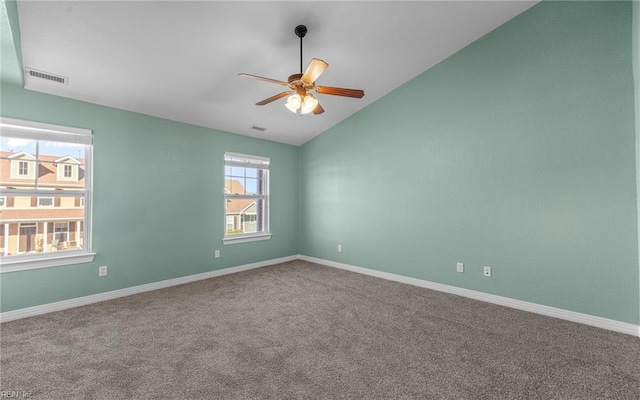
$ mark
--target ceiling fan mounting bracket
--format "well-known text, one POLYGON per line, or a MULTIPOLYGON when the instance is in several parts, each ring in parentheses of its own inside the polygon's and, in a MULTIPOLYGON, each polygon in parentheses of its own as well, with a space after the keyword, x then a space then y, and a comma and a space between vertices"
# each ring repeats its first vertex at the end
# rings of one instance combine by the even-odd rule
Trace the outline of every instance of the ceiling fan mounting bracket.
POLYGON ((297 25, 294 31, 297 37, 298 36, 300 38, 306 37, 305 36, 307 32, 307 27, 304 25, 297 25))

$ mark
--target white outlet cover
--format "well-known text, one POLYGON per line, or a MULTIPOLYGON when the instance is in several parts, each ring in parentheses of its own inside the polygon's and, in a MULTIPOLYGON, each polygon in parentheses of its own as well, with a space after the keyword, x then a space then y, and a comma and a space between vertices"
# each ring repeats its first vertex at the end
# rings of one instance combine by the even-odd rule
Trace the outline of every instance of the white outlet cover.
POLYGON ((464 272, 464 264, 459 262, 458 261, 456 268, 457 268, 457 272, 462 273, 464 272))
POLYGON ((98 274, 99 272, 99 276, 106 276, 108 274, 107 267, 108 266, 100 266, 99 269, 98 274))
POLYGON ((492 272, 491 271, 491 267, 485 266, 483 269, 483 275, 487 277, 491 277, 492 272))
POLYGON ((219 258, 220 256, 220 250, 215 250, 215 258, 219 258))
POLYGON ((338 246, 338 252, 342 252, 342 246, 340 243, 338 246))

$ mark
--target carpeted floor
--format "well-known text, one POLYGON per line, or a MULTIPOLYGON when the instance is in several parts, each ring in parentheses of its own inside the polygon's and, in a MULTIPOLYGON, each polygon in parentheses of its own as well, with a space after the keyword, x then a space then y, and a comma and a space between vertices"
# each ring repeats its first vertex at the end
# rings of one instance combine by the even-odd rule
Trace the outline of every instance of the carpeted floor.
POLYGON ((29 391, 31 399, 361 399, 640 399, 640 338, 625 335, 301 261, 296 261, 7 323, 1 325, 0 361, 1 371, 0 391, 29 391))

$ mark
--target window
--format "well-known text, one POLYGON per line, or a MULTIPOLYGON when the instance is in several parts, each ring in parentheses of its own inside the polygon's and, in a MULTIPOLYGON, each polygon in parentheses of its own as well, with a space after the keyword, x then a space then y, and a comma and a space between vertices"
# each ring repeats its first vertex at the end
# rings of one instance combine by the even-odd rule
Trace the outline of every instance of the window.
POLYGON ((6 118, 0 118, 0 169, 11 168, 11 175, 0 184, 2 194, 0 206, 7 207, 11 212, 0 213, 0 224, 3 230, 0 272, 5 272, 72 264, 91 262, 95 254, 90 251, 91 235, 90 231, 92 131, 6 118))
POLYGON ((232 153, 225 153, 225 227, 224 244, 240 243, 249 241, 270 239, 271 235, 269 228, 269 169, 270 159, 263 157, 232 153))
POLYGON ((23 176, 28 176, 28 162, 26 161, 19 161, 18 164, 18 175, 23 176))
POLYGON ((38 207, 53 207, 54 205, 54 198, 52 197, 38 197, 38 207))
POLYGON ((69 224, 68 222, 57 222, 55 223, 54 224, 54 241, 56 241, 59 243, 67 242, 68 240, 69 224))

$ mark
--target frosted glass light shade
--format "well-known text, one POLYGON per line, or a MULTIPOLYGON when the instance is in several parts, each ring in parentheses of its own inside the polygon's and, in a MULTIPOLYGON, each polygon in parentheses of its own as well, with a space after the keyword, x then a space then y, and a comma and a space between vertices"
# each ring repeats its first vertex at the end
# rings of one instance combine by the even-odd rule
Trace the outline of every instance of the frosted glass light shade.
POLYGON ((318 100, 311 94, 306 94, 304 98, 302 105, 301 112, 301 114, 307 114, 313 111, 313 109, 317 106, 318 102, 318 100))
POLYGON ((301 105, 302 101, 301 97, 300 95, 296 93, 288 97, 287 102, 285 105, 289 110, 295 113, 297 112, 301 105))

